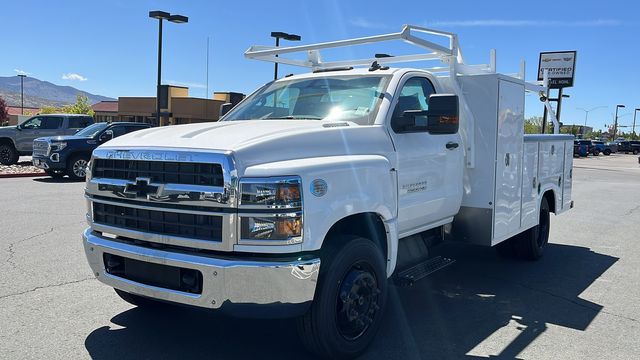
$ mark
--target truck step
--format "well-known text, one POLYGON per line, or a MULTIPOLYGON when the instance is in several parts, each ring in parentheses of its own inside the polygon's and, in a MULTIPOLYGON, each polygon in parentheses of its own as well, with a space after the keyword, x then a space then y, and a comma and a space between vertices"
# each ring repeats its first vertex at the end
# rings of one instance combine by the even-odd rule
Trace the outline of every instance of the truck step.
POLYGON ((412 286, 415 282, 448 266, 454 263, 455 260, 438 256, 426 260, 399 272, 396 277, 396 283, 401 286, 412 286))

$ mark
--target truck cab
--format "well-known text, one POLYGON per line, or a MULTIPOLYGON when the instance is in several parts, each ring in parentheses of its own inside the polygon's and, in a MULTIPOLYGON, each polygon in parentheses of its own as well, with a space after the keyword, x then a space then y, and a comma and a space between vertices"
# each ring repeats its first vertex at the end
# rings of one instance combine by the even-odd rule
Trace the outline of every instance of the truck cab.
POLYGON ((549 238, 549 213, 559 214, 571 208, 572 135, 524 135, 524 95, 527 90, 543 93, 546 87, 528 83, 521 77, 499 74, 489 65, 468 68, 456 54, 456 41, 452 34, 407 25, 400 33, 334 42, 335 46, 400 39, 435 51, 435 55, 355 60, 348 63, 323 63, 317 51, 331 43, 276 49, 261 47, 248 50, 246 56, 313 68, 310 73, 284 77, 261 87, 216 122, 144 129, 112 140, 94 150, 87 172, 86 190, 88 227, 83 234, 84 249, 92 271, 99 280, 115 289, 121 298, 139 306, 157 300, 212 309, 240 316, 269 317, 296 317, 301 341, 312 351, 325 358, 349 358, 364 352, 379 327, 387 299, 389 280, 409 284, 452 262, 430 257, 432 246, 446 240, 497 247, 502 254, 535 260, 542 256, 549 238), (448 59, 453 75, 437 76, 438 69, 389 68, 383 63, 419 59, 448 59), (434 33, 454 39, 450 48, 422 42, 411 31, 434 33), (307 52, 309 59, 300 63, 283 55, 297 51, 307 52))

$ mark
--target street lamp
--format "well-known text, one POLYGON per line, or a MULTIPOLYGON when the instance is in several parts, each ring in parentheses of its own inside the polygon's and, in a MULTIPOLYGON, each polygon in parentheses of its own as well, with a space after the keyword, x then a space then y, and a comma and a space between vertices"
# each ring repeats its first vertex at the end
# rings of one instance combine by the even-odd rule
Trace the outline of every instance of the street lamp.
POLYGON ((178 23, 188 23, 188 17, 182 15, 172 14, 162 11, 149 11, 149 17, 155 19, 159 21, 158 53, 157 91, 156 102, 156 120, 160 126, 160 109, 161 75, 162 42, 162 30, 163 20, 167 20, 171 22, 178 23))
POLYGON ((24 98, 23 85, 23 81, 26 76, 26 74, 18 74, 21 80, 21 114, 24 115, 24 98))
POLYGON ((576 109, 581 110, 585 112, 585 121, 582 135, 584 135, 586 129, 588 117, 589 112, 599 109, 604 108, 606 108, 606 106, 597 106, 590 109, 578 108, 576 109))
POLYGON ((617 104, 616 107, 615 117, 613 133, 613 139, 615 142, 617 131, 617 127, 618 127, 617 123, 618 119, 618 108, 625 108, 625 105, 621 104, 617 104))
MULTIPOLYGON (((279 40, 282 39, 292 41, 298 41, 302 40, 300 35, 284 33, 285 32, 271 32, 271 37, 275 37, 275 46, 278 47, 279 45, 279 40)), ((274 71, 274 80, 277 80, 278 76, 278 64, 276 61, 274 71)), ((278 57, 277 53, 275 56, 278 57)))
POLYGON ((634 108, 634 118, 632 128, 632 134, 634 141, 636 136, 635 132, 636 114, 639 110, 640 112, 640 108, 636 108, 635 110, 634 108))

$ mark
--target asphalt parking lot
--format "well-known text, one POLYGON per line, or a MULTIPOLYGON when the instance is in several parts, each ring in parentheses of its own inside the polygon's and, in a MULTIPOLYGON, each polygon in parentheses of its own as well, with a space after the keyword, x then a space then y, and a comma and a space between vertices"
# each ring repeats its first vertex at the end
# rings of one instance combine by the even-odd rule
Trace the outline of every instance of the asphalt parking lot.
MULTIPOLYGON (((574 159, 574 211, 552 218, 550 246, 540 262, 522 262, 499 259, 492 249, 451 244, 444 245, 439 251, 457 260, 454 265, 408 288, 391 287, 390 302, 382 329, 364 359, 400 359, 515 358, 538 359, 632 359, 640 353, 640 245, 638 241, 640 218, 640 168, 637 155, 615 155, 574 159)), ((80 235, 85 226, 84 215, 83 183, 37 178, 0 179, 0 358, 12 359, 33 358, 159 359, 164 358, 308 358, 297 338, 295 324, 290 320, 279 321, 236 319, 194 309, 162 306, 155 312, 138 309, 120 300, 111 289, 94 279, 85 261, 80 235)))

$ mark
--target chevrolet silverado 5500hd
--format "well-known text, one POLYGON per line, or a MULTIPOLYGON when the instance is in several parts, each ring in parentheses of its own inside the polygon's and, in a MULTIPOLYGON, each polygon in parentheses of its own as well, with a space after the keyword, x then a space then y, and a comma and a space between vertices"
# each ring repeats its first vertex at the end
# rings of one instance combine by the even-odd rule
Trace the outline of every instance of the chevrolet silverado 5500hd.
MULTIPOLYGON (((87 172, 86 190, 88 227, 82 236, 87 259, 97 279, 114 288, 123 299, 139 306, 156 300, 219 310, 241 316, 298 317, 298 330, 303 343, 313 352, 328 358, 351 358, 363 352, 380 326, 391 277, 408 284, 451 262, 443 258, 429 259, 429 248, 445 239, 497 247, 500 252, 534 260, 542 256, 548 241, 550 213, 559 214, 571 208, 573 137, 562 135, 524 135, 524 91, 544 94, 547 86, 524 81, 524 65, 517 76, 502 75, 495 72, 495 52, 487 65, 465 65, 455 34, 406 25, 399 33, 284 48, 253 46, 244 55, 249 58, 309 67, 310 73, 285 77, 264 85, 224 115, 221 122, 162 127, 137 131, 112 140, 94 150, 87 172), (322 61, 320 49, 381 42, 396 39, 430 51, 425 53, 343 61, 322 61), (446 66, 427 69, 389 68, 385 64, 423 60, 440 61, 446 66), (451 46, 445 47, 426 39, 430 35, 447 37, 451 46), (285 57, 297 51, 308 55, 306 60, 285 57)), ((556 126, 554 111, 542 97, 556 126)))

